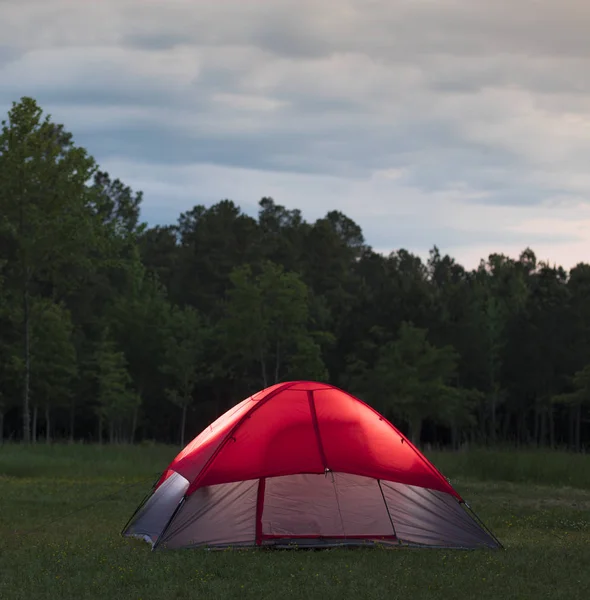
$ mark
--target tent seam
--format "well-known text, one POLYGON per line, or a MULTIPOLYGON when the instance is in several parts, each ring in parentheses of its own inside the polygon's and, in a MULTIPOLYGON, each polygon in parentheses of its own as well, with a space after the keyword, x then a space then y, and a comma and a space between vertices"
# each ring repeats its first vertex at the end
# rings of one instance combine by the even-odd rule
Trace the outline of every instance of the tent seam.
POLYGON ((259 546, 262 544, 263 533, 262 526, 262 516, 264 507, 264 503, 265 487, 266 482, 265 478, 259 478, 258 484, 257 495, 257 499, 255 513, 255 544, 259 546))
POLYGON ((309 404, 312 422, 315 434, 321 461, 322 461, 325 471, 329 470, 326 457, 321 438, 319 426, 319 422, 318 422, 313 393, 313 391, 307 391, 308 400, 309 404))
POLYGON ((336 481, 336 477, 335 477, 333 472, 331 472, 333 487, 335 494, 336 501, 342 529, 344 537, 344 539, 347 539, 346 529, 344 525, 344 522, 341 509, 338 489, 336 481))
POLYGON ((389 518, 390 523, 392 527, 393 533, 399 544, 402 545, 402 541, 398 536, 387 502, 384 494, 380 479, 377 479, 378 486, 389 518))
MULTIPOLYGON (((379 419, 383 421, 396 433, 401 437, 402 441, 408 444, 408 445, 422 462, 447 486, 451 489, 459 500, 463 501, 461 496, 449 482, 442 472, 435 467, 408 438, 393 425, 385 416, 380 414, 377 410, 359 398, 356 397, 344 390, 340 390, 349 397, 365 406, 376 415, 379 419)), ((339 389, 334 386, 331 386, 335 389, 339 389)))
POLYGON ((248 411, 244 414, 231 430, 229 430, 220 444, 193 480, 186 493, 187 496, 192 494, 197 488, 198 483, 202 480, 204 476, 214 461, 230 439, 232 439, 234 435, 246 419, 250 417, 254 412, 279 393, 294 386, 298 382, 287 382, 260 400, 248 411))

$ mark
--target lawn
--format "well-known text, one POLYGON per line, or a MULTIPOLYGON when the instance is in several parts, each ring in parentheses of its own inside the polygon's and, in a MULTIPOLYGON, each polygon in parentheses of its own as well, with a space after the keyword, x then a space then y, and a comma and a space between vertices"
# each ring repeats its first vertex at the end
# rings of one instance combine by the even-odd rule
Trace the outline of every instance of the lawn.
POLYGON ((461 454, 437 453, 428 455, 504 544, 504 551, 385 550, 375 549, 314 551, 233 551, 213 552, 189 550, 152 553, 146 544, 120 538, 119 532, 160 471, 175 454, 176 448, 156 447, 39 446, 30 448, 14 445, 0 446, 0 596, 1 600, 66 599, 208 599, 255 598, 388 599, 401 598, 424 599, 583 599, 590 588, 590 456, 543 452, 475 451, 461 454), (83 508, 78 512, 62 519, 65 514, 83 508), (87 508, 109 494, 113 495, 87 508))

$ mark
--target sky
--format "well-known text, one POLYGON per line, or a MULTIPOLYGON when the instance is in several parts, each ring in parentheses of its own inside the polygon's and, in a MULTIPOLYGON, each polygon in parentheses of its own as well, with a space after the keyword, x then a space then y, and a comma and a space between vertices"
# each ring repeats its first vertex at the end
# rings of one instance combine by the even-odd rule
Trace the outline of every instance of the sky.
POLYGON ((174 223, 182 211, 228 198, 255 217, 261 197, 268 196, 290 209, 298 207, 309 222, 332 210, 340 210, 361 226, 368 244, 384 254, 402 248, 425 257, 434 245, 470 269, 494 251, 514 257, 530 246, 539 259, 569 268, 590 258, 590 2, 584 0, 96 0, 0 0, 0 114, 23 96, 33 96, 53 119, 63 124, 110 175, 145 193, 141 217, 151 225, 174 223))

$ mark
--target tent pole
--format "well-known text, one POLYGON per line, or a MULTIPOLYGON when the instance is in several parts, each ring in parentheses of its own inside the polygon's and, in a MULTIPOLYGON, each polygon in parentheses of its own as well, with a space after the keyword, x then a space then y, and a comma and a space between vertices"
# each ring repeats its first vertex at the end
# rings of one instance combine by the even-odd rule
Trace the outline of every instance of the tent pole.
POLYGON ((377 481, 386 510, 387 513, 391 524, 394 535, 397 540, 399 545, 402 545, 402 542, 398 536, 390 513, 384 493, 381 482, 382 481, 378 479, 377 481))
POLYGON ((158 481, 160 480, 162 473, 158 474, 156 479, 153 483, 150 492, 147 493, 136 509, 120 532, 120 535, 123 536, 126 531, 133 520, 146 503, 151 496, 153 495, 154 489, 158 481))
POLYGON ((484 530, 498 545, 500 549, 506 549, 503 545, 490 529, 480 518, 471 507, 468 503, 463 500, 462 502, 467 509, 475 519, 478 523, 484 530))
POLYGON ((259 480, 257 492, 256 514, 255 533, 255 542, 257 546, 262 546, 262 515, 264 506, 265 484, 265 478, 260 478, 259 480))
POLYGON ((184 504, 186 500, 187 496, 185 494, 180 501, 169 519, 166 524, 152 548, 153 552, 159 545, 161 540, 180 509, 184 504))

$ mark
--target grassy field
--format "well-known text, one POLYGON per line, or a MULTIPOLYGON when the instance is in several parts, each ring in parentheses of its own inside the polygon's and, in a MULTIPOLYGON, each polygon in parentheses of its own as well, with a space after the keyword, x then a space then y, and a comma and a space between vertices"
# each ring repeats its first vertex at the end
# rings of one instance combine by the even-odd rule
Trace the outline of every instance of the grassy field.
POLYGON ((460 454, 434 453, 429 456, 506 546, 504 551, 377 550, 283 551, 235 551, 211 552, 190 550, 152 553, 146 544, 121 539, 119 532, 160 471, 175 454, 176 448, 154 447, 39 446, 35 448, 7 445, 0 447, 0 596, 1 600, 65 599, 128 600, 204 598, 208 599, 255 598, 387 599, 402 598, 425 599, 585 599, 590 588, 590 456, 543 452, 475 451, 460 454), (111 497, 64 519, 60 517, 112 493, 111 497))

